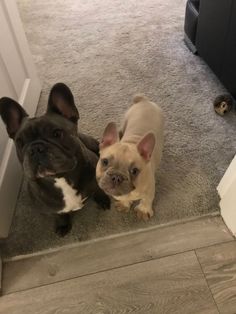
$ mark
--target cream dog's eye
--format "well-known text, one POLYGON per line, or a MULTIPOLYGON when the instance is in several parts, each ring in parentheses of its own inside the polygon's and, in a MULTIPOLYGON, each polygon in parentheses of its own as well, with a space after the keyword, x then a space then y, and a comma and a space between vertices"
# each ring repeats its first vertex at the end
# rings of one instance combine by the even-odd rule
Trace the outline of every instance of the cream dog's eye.
POLYGON ((104 166, 108 166, 109 162, 107 158, 105 158, 101 160, 102 165, 104 166))
POLYGON ((133 176, 137 176, 139 173, 139 169, 135 167, 133 167, 130 171, 130 172, 133 176))

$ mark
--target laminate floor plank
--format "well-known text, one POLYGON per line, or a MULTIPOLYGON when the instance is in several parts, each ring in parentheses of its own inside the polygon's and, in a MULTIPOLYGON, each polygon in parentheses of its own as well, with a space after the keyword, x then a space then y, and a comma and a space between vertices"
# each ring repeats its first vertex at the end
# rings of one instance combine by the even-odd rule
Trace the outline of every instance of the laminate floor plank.
POLYGON ((9 293, 73 278, 126 265, 158 258, 218 243, 229 241, 233 239, 219 216, 212 218, 204 218, 181 224, 137 232, 92 242, 79 244, 75 246, 62 248, 60 250, 8 261, 4 262, 3 269, 3 294, 9 293))
POLYGON ((31 314, 47 314, 58 313, 83 314, 134 313, 148 314, 171 313, 191 314, 196 313, 214 314, 218 312, 211 294, 194 251, 183 253, 159 259, 140 263, 69 280, 6 295, 0 298, 0 314, 20 314, 24 313, 31 314))
POLYGON ((200 263, 201 263, 203 271, 205 275, 214 298, 221 313, 228 314, 236 314, 236 241, 231 241, 233 242, 223 244, 215 245, 211 247, 207 248, 200 249, 196 251, 200 263))

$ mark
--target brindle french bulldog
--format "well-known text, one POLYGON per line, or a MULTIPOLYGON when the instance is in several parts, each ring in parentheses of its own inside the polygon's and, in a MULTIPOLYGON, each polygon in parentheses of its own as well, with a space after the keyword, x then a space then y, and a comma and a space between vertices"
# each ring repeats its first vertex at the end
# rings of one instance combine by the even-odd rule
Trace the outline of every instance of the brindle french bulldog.
POLYGON ((70 230, 72 226, 71 219, 71 213, 82 208, 86 199, 91 196, 101 207, 105 209, 110 207, 110 200, 106 194, 99 188, 96 181, 95 172, 98 156, 99 147, 97 141, 91 137, 77 132, 77 123, 79 118, 79 114, 74 102, 74 98, 69 88, 64 83, 57 83, 51 89, 46 113, 40 117, 30 118, 23 108, 15 100, 5 97, 0 99, 0 114, 5 124, 9 137, 13 139, 15 144, 18 158, 23 168, 24 174, 28 184, 28 189, 32 199, 32 208, 40 211, 46 214, 53 214, 56 219, 56 232, 61 236, 66 235, 70 230))

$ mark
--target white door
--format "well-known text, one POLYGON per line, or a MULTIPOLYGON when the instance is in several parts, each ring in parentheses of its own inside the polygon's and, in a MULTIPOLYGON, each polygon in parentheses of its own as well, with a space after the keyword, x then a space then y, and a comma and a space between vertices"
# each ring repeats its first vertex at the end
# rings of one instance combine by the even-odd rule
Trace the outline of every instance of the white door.
MULTIPOLYGON (((41 86, 37 76, 20 18, 15 0, 0 0, 0 98, 4 96, 11 97, 20 103, 30 115, 34 114, 37 106, 41 90, 41 86)), ((22 179, 22 173, 20 165, 16 157, 14 146, 12 140, 8 139, 4 124, 0 120, 0 210, 0 238, 8 236, 9 229, 14 211, 20 186, 22 179)))
POLYGON ((236 236, 236 156, 235 156, 220 183, 217 189, 221 198, 220 205, 222 218, 223 218, 227 226, 232 233, 236 236))

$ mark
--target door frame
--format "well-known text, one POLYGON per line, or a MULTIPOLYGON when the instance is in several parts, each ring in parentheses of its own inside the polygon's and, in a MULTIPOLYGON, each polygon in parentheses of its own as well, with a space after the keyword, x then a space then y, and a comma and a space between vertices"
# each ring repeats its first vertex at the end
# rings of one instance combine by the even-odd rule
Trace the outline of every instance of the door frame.
MULTIPOLYGON (((34 115, 37 107, 41 91, 41 85, 33 63, 33 59, 31 54, 15 0, 0 0, 0 7, 1 13, 4 18, 3 25, 8 31, 6 34, 4 32, 0 34, 3 44, 0 48, 0 57, 3 63, 4 67, 2 70, 11 87, 13 96, 15 95, 14 99, 22 105, 29 115, 34 115), (17 53, 18 62, 20 62, 25 74, 20 92, 17 89, 15 78, 17 70, 11 62, 11 51, 7 47, 9 36, 11 40, 11 50, 13 46, 14 53, 17 53)), ((0 200, 2 208, 0 212, 0 238, 4 238, 8 236, 17 200, 23 177, 21 166, 17 158, 13 141, 9 139, 6 145, 2 161, 0 164, 0 200)), ((10 95, 0 95, 1 96, 8 96, 14 98, 10 95)))
POLYGON ((226 171, 222 179, 217 188, 219 195, 221 199, 220 203, 221 215, 225 223, 234 236, 236 236, 236 154, 230 165, 226 171))

